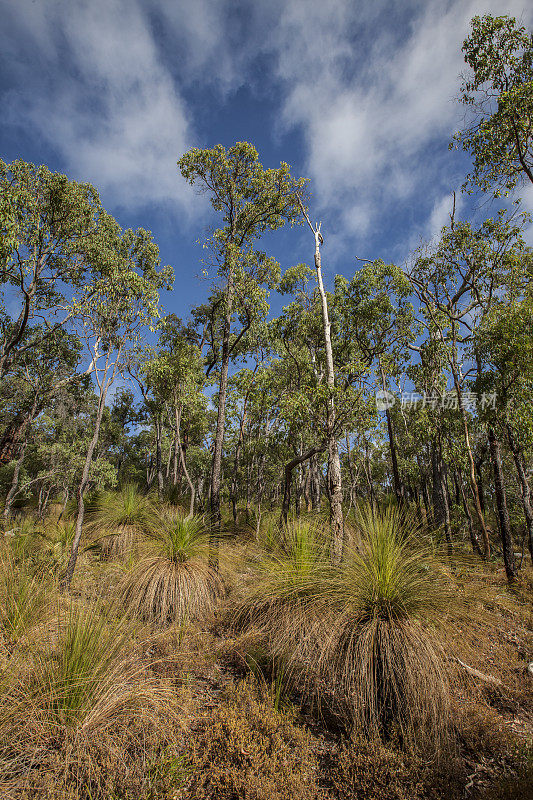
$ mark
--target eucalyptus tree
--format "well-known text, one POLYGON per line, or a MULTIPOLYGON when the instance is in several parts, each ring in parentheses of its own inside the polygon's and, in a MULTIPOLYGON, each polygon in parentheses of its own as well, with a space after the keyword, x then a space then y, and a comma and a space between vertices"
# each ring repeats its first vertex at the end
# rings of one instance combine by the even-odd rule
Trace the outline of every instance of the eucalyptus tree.
MULTIPOLYGON (((193 148, 180 158, 178 164, 182 175, 188 182, 207 194, 215 211, 220 215, 222 224, 205 243, 210 257, 210 263, 216 271, 220 287, 212 296, 211 341, 215 363, 219 363, 219 377, 216 428, 211 475, 210 505, 213 533, 220 524, 220 496, 228 372, 231 355, 244 330, 255 314, 255 306, 265 302, 264 284, 271 286, 276 284, 273 261, 255 249, 256 241, 266 232, 278 229, 287 221, 296 222, 299 216, 298 195, 305 181, 291 177, 289 166, 283 162, 278 169, 265 169, 260 162, 256 149, 249 143, 239 142, 227 150, 221 144, 209 149, 193 148), (241 315, 239 334, 232 331, 235 314, 241 315), (215 315, 220 322, 215 325, 215 315)), ((216 565, 218 558, 214 536, 211 538, 211 564, 216 565)))
POLYGON ((473 17, 471 33, 463 43, 464 58, 471 71, 465 76, 461 90, 460 99, 470 113, 467 127, 455 135, 455 141, 473 156, 474 166, 466 185, 492 191, 495 196, 506 194, 524 181, 533 182, 533 34, 517 24, 514 17, 485 15, 473 17))
MULTIPOLYGON (((168 412, 174 436, 174 486, 178 482, 178 466, 187 481, 190 492, 190 503, 189 516, 194 515, 195 489, 187 468, 186 459, 186 445, 183 440, 182 430, 184 425, 191 429, 194 425, 202 427, 206 417, 207 400, 202 390, 205 382, 201 353, 197 345, 192 341, 179 321, 173 318, 165 318, 160 327, 160 339, 158 348, 143 363, 141 367, 146 379, 147 388, 151 391, 154 404, 168 412)), ((160 475, 160 445, 158 445, 158 475, 160 475)), ((163 487, 161 478, 158 485, 161 493, 163 487)), ((158 421, 160 426, 162 421, 159 416, 158 421)))
POLYGON ((470 481, 476 514, 481 530, 485 555, 490 553, 489 538, 478 489, 468 416, 468 381, 473 377, 475 356, 471 349, 476 329, 487 315, 501 293, 514 295, 523 283, 523 272, 531 257, 521 234, 527 219, 523 216, 517 217, 502 210, 492 219, 487 220, 475 230, 469 223, 456 223, 453 218, 449 227, 443 229, 440 241, 434 248, 418 256, 409 275, 413 288, 420 300, 420 319, 430 334, 439 340, 447 361, 462 418, 464 440, 469 463, 470 481))
POLYGON ((2 234, 2 246, 0 250, 0 277, 2 297, 2 310, 0 314, 0 379, 21 356, 49 339, 57 329, 70 323, 78 312, 74 299, 90 302, 90 293, 82 294, 83 287, 92 283, 93 266, 87 255, 87 243, 97 232, 103 212, 97 192, 90 184, 71 181, 65 176, 20 160, 9 163, 0 160, 0 230, 2 234), (7 314, 5 302, 16 312, 7 314))
POLYGON ((70 558, 61 582, 62 589, 69 589, 75 568, 85 512, 84 496, 89 480, 94 452, 97 445, 108 392, 118 374, 124 371, 127 346, 134 347, 146 329, 153 328, 155 319, 159 317, 159 290, 169 285, 172 274, 169 267, 160 269, 159 251, 149 232, 143 229, 122 231, 114 219, 108 214, 102 216, 96 234, 87 240, 84 250, 95 276, 93 282, 86 285, 75 298, 73 303, 79 322, 78 331, 95 365, 94 376, 98 392, 98 404, 92 435, 86 452, 81 479, 77 489, 77 517, 70 558))
MULTIPOLYGON (((83 385, 83 376, 87 381, 88 373, 77 373, 76 369, 80 358, 81 343, 78 337, 58 328, 52 336, 48 337, 45 345, 36 346, 22 353, 11 371, 0 384, 0 402, 3 412, 8 412, 9 420, 0 441, 0 463, 7 463, 14 459, 14 467, 11 485, 4 508, 4 518, 11 514, 11 503, 18 491, 18 481, 32 424, 36 418, 52 401, 61 391, 70 386, 83 385)), ((31 328, 26 334, 33 335, 31 328)))
MULTIPOLYGON (((414 314, 410 299, 411 287, 402 270, 392 264, 386 265, 380 260, 367 264, 356 272, 350 282, 342 276, 336 276, 334 306, 339 328, 343 331, 344 348, 339 354, 344 370, 352 383, 356 376, 360 379, 369 373, 371 368, 375 371, 378 385, 386 392, 389 387, 388 376, 398 377, 409 360, 408 346, 416 337, 414 314)), ((393 475, 394 491, 399 504, 404 500, 405 492, 398 466, 398 452, 391 410, 387 402, 385 410, 393 475)))

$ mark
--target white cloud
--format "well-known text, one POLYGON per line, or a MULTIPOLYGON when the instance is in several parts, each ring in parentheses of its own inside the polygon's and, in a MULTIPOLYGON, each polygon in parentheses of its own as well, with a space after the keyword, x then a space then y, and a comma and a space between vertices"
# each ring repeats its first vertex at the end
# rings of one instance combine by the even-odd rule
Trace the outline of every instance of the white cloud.
MULTIPOLYGON (((308 174, 312 177, 316 206, 341 214, 352 233, 360 220, 359 236, 371 231, 379 208, 402 201, 419 200, 420 191, 430 203, 454 186, 451 159, 442 171, 446 156, 436 157, 430 147, 438 140, 449 137, 460 124, 460 110, 454 99, 464 65, 460 48, 474 13, 513 13, 527 22, 533 19, 532 13, 526 14, 523 0, 493 1, 464 0, 403 3, 401 24, 396 17, 398 4, 387 4, 368 10, 369 4, 341 0, 325 3, 320 0, 291 0, 282 16, 276 36, 279 74, 287 88, 282 117, 286 128, 300 127, 306 140, 308 174)), ((429 225, 431 229, 438 214, 434 207, 429 225)))
POLYGON ((303 170, 312 180, 314 214, 326 216, 332 229, 329 239, 363 239, 379 232, 384 208, 390 219, 396 208, 424 204, 427 209, 426 229, 432 233, 443 216, 443 197, 462 182, 453 171, 454 157, 442 146, 460 124, 460 109, 454 101, 463 64, 460 47, 474 13, 511 13, 531 24, 533 13, 524 0, 387 0, 379 4, 357 0, 37 0, 4 0, 4 41, 0 41, 11 68, 29 86, 8 98, 13 118, 47 139, 64 159, 71 174, 91 180, 114 202, 133 207, 176 200, 186 210, 198 202, 177 175, 176 158, 192 144, 201 144, 195 134, 195 89, 219 88, 221 104, 242 84, 278 92, 279 111, 265 132, 301 130, 304 143, 303 170), (42 98, 35 94, 35 64, 41 65, 42 98), (22 41, 27 43, 22 51, 15 48, 22 41))
POLYGON ((45 14, 42 7, 28 0, 12 0, 11 23, 19 38, 32 53, 31 69, 20 58, 18 65, 21 80, 28 86, 10 97, 10 120, 23 125, 29 124, 60 153, 71 175, 94 182, 107 200, 127 208, 151 203, 179 202, 188 207, 195 198, 178 175, 176 160, 192 142, 190 114, 171 76, 161 62, 147 16, 135 0, 48 1, 45 14), (54 79, 51 87, 47 82, 47 71, 54 79), (35 76, 40 67, 43 75, 35 76))

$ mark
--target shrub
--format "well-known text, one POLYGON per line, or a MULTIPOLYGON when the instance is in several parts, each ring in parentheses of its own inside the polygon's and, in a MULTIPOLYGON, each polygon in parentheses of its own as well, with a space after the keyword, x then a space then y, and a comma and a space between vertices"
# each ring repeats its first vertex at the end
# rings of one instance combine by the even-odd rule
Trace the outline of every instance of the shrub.
POLYGON ((192 778, 188 796, 196 798, 240 798, 248 800, 310 800, 323 796, 316 784, 318 765, 307 733, 296 726, 289 715, 276 712, 269 701, 260 697, 249 683, 243 682, 227 692, 221 703, 197 720, 189 741, 186 755, 191 767, 192 778))

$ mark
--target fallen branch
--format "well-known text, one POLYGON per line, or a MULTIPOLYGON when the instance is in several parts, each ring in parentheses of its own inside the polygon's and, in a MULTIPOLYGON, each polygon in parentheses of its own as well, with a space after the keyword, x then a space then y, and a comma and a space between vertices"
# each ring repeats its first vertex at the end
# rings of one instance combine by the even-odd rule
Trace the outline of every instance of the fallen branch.
POLYGON ((462 667, 473 677, 483 681, 489 683, 500 686, 503 685, 500 679, 490 675, 487 675, 476 669, 462 662, 459 658, 455 658, 458 664, 462 667))

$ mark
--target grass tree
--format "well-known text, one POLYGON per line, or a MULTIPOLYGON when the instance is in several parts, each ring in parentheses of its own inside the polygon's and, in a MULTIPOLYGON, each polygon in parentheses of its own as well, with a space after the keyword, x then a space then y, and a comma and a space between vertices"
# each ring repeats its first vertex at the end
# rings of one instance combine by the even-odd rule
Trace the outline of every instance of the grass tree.
POLYGON ((119 589, 121 600, 128 611, 150 622, 165 625, 175 622, 181 624, 193 620, 202 619, 213 610, 215 603, 222 591, 222 585, 217 573, 208 565, 209 539, 209 530, 201 517, 185 517, 173 509, 161 513, 154 519, 141 548, 141 557, 125 577, 119 589))
POLYGON ((107 214, 101 221, 96 235, 86 242, 87 256, 98 270, 98 279, 86 287, 76 304, 79 314, 79 330, 96 365, 94 375, 98 390, 98 401, 93 431, 86 454, 81 479, 77 489, 77 515, 71 555, 61 583, 64 590, 69 588, 75 568, 85 512, 84 497, 89 481, 93 457, 98 440, 108 392, 116 377, 124 368, 127 347, 135 345, 143 331, 150 326, 158 315, 159 289, 167 284, 170 276, 168 268, 159 271, 159 252, 149 232, 142 229, 121 231, 115 220, 107 214))
POLYGON ((125 484, 117 491, 107 491, 98 496, 87 514, 87 526, 95 537, 97 541, 101 543, 103 552, 109 556, 124 556, 130 553, 143 535, 151 527, 156 511, 151 497, 141 492, 136 484, 125 484))
POLYGON ((454 589, 445 560, 440 559, 411 516, 391 505, 386 511, 376 511, 369 507, 359 509, 356 523, 356 538, 350 547, 343 565, 326 583, 322 599, 327 607, 327 632, 322 643, 319 672, 330 687, 333 704, 360 730, 373 736, 387 738, 398 731, 404 743, 438 742, 446 738, 450 730, 450 690, 445 657, 435 632, 435 624, 445 611, 453 608, 454 589))

